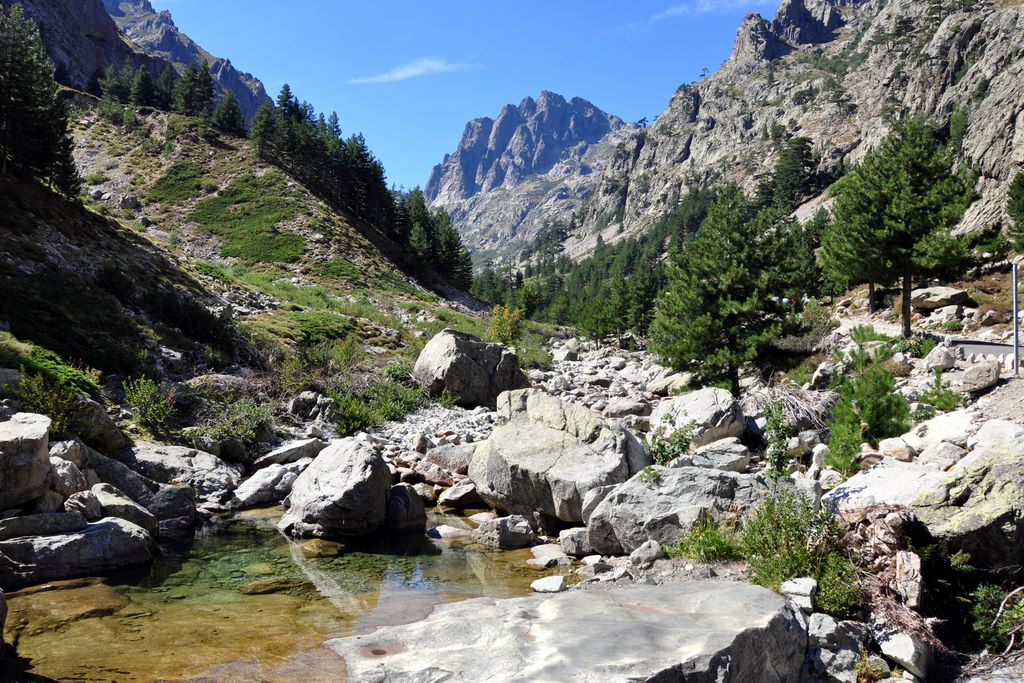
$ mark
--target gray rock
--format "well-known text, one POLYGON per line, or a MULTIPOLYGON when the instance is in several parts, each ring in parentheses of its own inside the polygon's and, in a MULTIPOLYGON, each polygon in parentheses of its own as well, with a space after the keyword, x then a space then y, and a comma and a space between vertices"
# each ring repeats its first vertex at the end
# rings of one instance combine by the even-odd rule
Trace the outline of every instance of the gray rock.
POLYGON ((150 534, 140 527, 120 518, 104 518, 80 531, 56 535, 23 537, 0 542, 0 554, 12 561, 0 567, 0 588, 7 589, 53 580, 106 573, 113 570, 150 561, 155 553, 155 544, 150 534))
POLYGON ((630 553, 629 559, 631 564, 638 567, 645 567, 650 565, 657 560, 666 557, 661 545, 656 541, 651 540, 645 542, 630 553))
POLYGON ((483 501, 479 495, 473 482, 469 480, 465 480, 454 485, 443 492, 437 499, 438 505, 461 509, 469 507, 478 507, 483 505, 483 501))
POLYGON ((512 515, 483 522, 472 534, 473 542, 501 549, 508 549, 528 547, 534 544, 538 540, 524 516, 512 515))
POLYGON ((59 512, 62 510, 64 499, 61 495, 51 490, 47 489, 43 493, 35 502, 31 509, 35 513, 48 513, 59 512))
POLYGON ((910 673, 922 680, 927 680, 927 673, 932 657, 932 650, 926 643, 907 633, 893 630, 888 625, 882 625, 874 630, 874 638, 883 654, 910 673))
POLYGON ((65 500, 75 493, 88 489, 89 487, 84 475, 74 463, 61 458, 50 456, 51 472, 50 488, 65 500))
POLYGON ((689 373, 674 373, 657 378, 649 382, 646 386, 646 392, 659 396, 672 396, 685 391, 689 386, 692 380, 692 375, 689 373))
POLYGON ((90 489, 73 494, 64 503, 63 508, 65 512, 75 512, 81 514, 87 521, 91 522, 96 521, 103 516, 102 506, 94 493, 90 489))
POLYGON ((417 359, 412 375, 413 379, 432 396, 438 396, 447 391, 458 405, 465 407, 485 406, 494 407, 501 392, 528 387, 530 383, 520 369, 517 355, 499 344, 486 343, 471 335, 445 328, 429 341, 417 359))
POLYGON ((151 512, 139 504, 133 501, 126 495, 112 485, 102 483, 94 486, 91 490, 101 505, 104 517, 115 517, 127 520, 141 527, 151 534, 156 534, 158 524, 157 519, 151 512))
POLYGON ((53 512, 55 513, 34 514, 0 519, 0 542, 24 536, 44 536, 79 531, 85 528, 87 524, 86 519, 80 514, 76 512, 53 512))
POLYGON ((968 293, 964 290, 942 286, 937 286, 913 290, 911 294, 911 307, 921 310, 932 310, 946 307, 952 305, 966 304, 970 301, 968 293))
POLYGON ((853 621, 839 621, 828 615, 817 613, 811 615, 808 621, 808 646, 803 679, 812 681, 823 680, 845 683, 859 683, 857 667, 868 638, 868 627, 864 624, 853 621))
POLYGON ((159 521, 159 536, 180 537, 185 537, 189 536, 196 519, 196 492, 192 487, 185 485, 162 485, 153 493, 141 502, 159 521))
POLYGON ((188 447, 160 445, 138 441, 132 449, 123 454, 124 461, 131 467, 153 481, 168 484, 183 484, 191 486, 204 502, 221 503, 227 501, 233 491, 242 481, 242 466, 224 461, 211 454, 188 447))
POLYGON ((748 683, 796 683, 804 657, 807 636, 800 619, 794 616, 782 598, 763 588, 740 583, 699 581, 661 586, 627 586, 598 591, 575 591, 510 599, 478 598, 440 606, 425 620, 360 636, 331 640, 326 644, 343 657, 348 677, 367 683, 391 681, 640 681, 730 681, 748 683), (543 643, 543 653, 538 655, 538 643, 543 643))
POLYGON ((809 577, 803 577, 782 582, 779 592, 794 602, 800 610, 809 615, 814 611, 814 600, 817 593, 818 587, 817 581, 809 577))
POLYGON ((536 580, 531 583, 531 590, 536 593, 559 593, 564 591, 566 587, 565 577, 561 575, 554 575, 541 578, 536 580))
POLYGON ((622 482, 651 462, 640 443, 629 432, 582 406, 561 401, 538 390, 509 391, 500 397, 498 413, 508 421, 478 446, 469 469, 469 476, 483 500, 496 508, 520 514, 542 513, 566 522, 581 522, 584 495, 591 489, 622 482))
POLYGON ((83 395, 77 395, 76 400, 76 408, 79 416, 77 432, 78 436, 86 443, 104 453, 112 455, 131 445, 131 441, 120 429, 101 404, 83 395))
POLYGON ((922 465, 929 465, 937 467, 944 470, 952 466, 966 455, 967 451, 954 444, 946 442, 938 442, 930 445, 918 456, 917 462, 922 465))
POLYGON ((288 442, 256 459, 253 465, 256 470, 276 464, 286 464, 307 458, 315 458, 328 444, 320 439, 313 438, 288 442))
POLYGON ((578 354, 576 350, 570 348, 564 347, 553 350, 551 354, 554 362, 569 362, 578 360, 578 354))
POLYGON ((320 399, 324 398, 323 395, 312 391, 304 391, 289 401, 288 412, 291 414, 304 419, 311 419, 314 415, 320 399))
POLYGON ((961 390, 965 393, 975 393, 983 391, 990 388, 999 382, 1001 367, 997 361, 988 361, 980 363, 974 364, 963 373, 960 386, 961 390))
POLYGON ((295 482, 301 473, 311 463, 313 459, 305 459, 285 465, 279 464, 273 464, 258 470, 248 479, 243 482, 233 493, 232 507, 244 508, 280 502, 289 495, 295 482))
POLYGON ((414 532, 423 533, 426 526, 426 514, 423 500, 411 485, 400 483, 391 487, 388 497, 386 525, 389 529, 399 532, 414 532))
POLYGON ((366 534, 382 526, 386 522, 387 496, 391 483, 391 476, 385 461, 364 442, 353 438, 333 440, 313 461, 294 483, 289 498, 289 508, 277 526, 281 531, 292 536, 342 537, 366 534))
POLYGON ((593 550, 590 545, 588 533, 586 527, 576 527, 563 530, 559 533, 559 543, 566 554, 578 557, 583 557, 592 554, 593 550))
POLYGON ((158 484, 128 467, 122 462, 109 458, 82 444, 81 453, 83 472, 89 481, 89 472, 94 472, 102 482, 111 484, 123 492, 136 502, 143 502, 159 489, 158 484))
POLYGON ((428 463, 436 465, 450 472, 463 475, 467 474, 474 453, 478 444, 474 443, 464 444, 445 444, 426 450, 423 460, 428 463))
POLYGON ((935 347, 923 360, 924 365, 926 372, 932 372, 937 369, 944 371, 953 369, 956 364, 956 359, 954 354, 950 348, 943 345, 935 347))
POLYGON ((736 472, 744 472, 748 468, 751 456, 750 450, 735 437, 721 439, 696 450, 689 458, 693 466, 736 472))
POLYGON ((745 430, 745 421, 739 404, 733 396, 726 390, 714 388, 706 388, 664 400, 655 405, 650 417, 652 433, 663 430, 666 434, 685 427, 694 422, 690 447, 697 448, 725 438, 741 436, 745 430))
POLYGON ((69 441, 51 442, 49 449, 49 454, 51 458, 59 458, 72 463, 77 467, 82 467, 82 449, 83 445, 80 441, 74 440, 69 441))
POLYGON ((718 521, 745 514, 765 497, 769 488, 761 477, 694 467, 670 468, 654 466, 652 470, 661 476, 654 482, 643 481, 639 475, 612 490, 594 510, 587 524, 590 542, 595 552, 607 555, 630 553, 648 541, 669 544, 677 542, 704 511, 718 521))
POLYGON ((0 423, 0 506, 0 510, 15 508, 33 501, 42 496, 46 488, 46 480, 51 468, 48 451, 50 420, 47 416, 26 413, 16 413, 11 419, 0 423))
POLYGON ((645 401, 626 398, 617 398, 608 403, 603 412, 604 416, 610 418, 619 418, 629 416, 648 416, 651 412, 651 405, 645 401))

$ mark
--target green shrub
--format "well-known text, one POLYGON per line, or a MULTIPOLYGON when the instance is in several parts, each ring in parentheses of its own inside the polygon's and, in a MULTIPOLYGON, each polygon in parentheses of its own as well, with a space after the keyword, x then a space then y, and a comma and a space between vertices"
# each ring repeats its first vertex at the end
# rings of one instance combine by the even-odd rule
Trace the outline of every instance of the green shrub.
POLYGON ((961 399, 960 394, 950 388, 949 384, 942 379, 942 369, 935 368, 933 382, 925 392, 920 396, 920 401, 945 412, 956 410, 960 403, 961 399))
POLYGON ((683 557, 706 563, 721 560, 736 559, 740 557, 740 548, 735 535, 727 531, 703 512, 686 533, 677 543, 663 546, 665 553, 670 557, 683 557))
POLYGON ((516 345, 515 349, 522 368, 530 369, 549 370, 552 366, 553 359, 550 353, 545 350, 537 338, 532 335, 519 341, 516 345))
POLYGON ((91 186, 94 185, 99 185, 104 183, 110 180, 110 177, 108 175, 101 173, 94 173, 87 176, 86 180, 86 184, 91 186))
POLYGON ((379 424, 379 419, 374 411, 361 397, 348 393, 332 393, 336 417, 336 425, 339 432, 343 435, 350 435, 356 432, 368 429, 379 424))
POLYGON ((752 582, 777 591, 783 582, 797 577, 810 576, 819 582, 817 602, 821 610, 837 616, 848 616, 859 606, 860 594, 854 567, 839 549, 842 533, 839 523, 833 515, 824 509, 816 510, 808 498, 787 488, 780 488, 767 498, 753 513, 745 525, 740 537, 740 548, 748 564, 748 576, 752 582))
POLYGON ((335 404, 337 428, 341 434, 347 435, 379 425, 385 422, 401 420, 407 414, 426 406, 429 402, 426 396, 418 388, 405 386, 391 380, 380 380, 372 383, 360 392, 355 392, 350 389, 328 392, 335 404))
POLYGON ((96 371, 79 369, 67 363, 55 353, 31 343, 20 341, 8 332, 0 332, 0 367, 15 368, 22 367, 22 374, 29 373, 43 376, 51 382, 74 392, 82 393, 97 400, 102 400, 102 393, 98 381, 100 375, 96 371))
POLYGON ((789 450, 788 441, 793 433, 784 415, 781 403, 776 401, 768 404, 765 409, 766 419, 766 428, 765 432, 768 443, 765 453, 767 464, 767 475, 775 478, 785 476, 787 465, 789 461, 789 450))
POLYGON ((523 309, 502 305, 497 305, 493 308, 486 335, 491 339, 506 346, 515 344, 522 335, 522 318, 524 313, 523 309))
POLYGON ((199 426, 198 434, 205 436, 216 442, 221 442, 237 436, 247 447, 255 444, 261 434, 273 430, 274 422, 274 414, 272 404, 262 403, 247 398, 239 400, 222 400, 212 402, 211 407, 207 408, 199 426))
POLYGON ((963 330, 963 322, 959 320, 949 320, 942 323, 942 329, 946 331, 955 332, 963 330))
POLYGON ((155 434, 162 434, 175 412, 173 391, 161 390, 153 380, 143 375, 134 379, 130 378, 123 380, 124 398, 129 411, 133 414, 140 424, 155 434))
POLYGON ((68 385, 62 384, 43 374, 30 374, 22 366, 20 383, 14 391, 15 397, 19 403, 21 411, 45 415, 51 419, 51 435, 62 438, 73 435, 81 426, 75 392, 68 385))
POLYGON ((643 483, 656 486, 660 483, 662 476, 661 472, 648 465, 637 475, 639 480, 643 483))
POLYGON ((971 628, 979 643, 992 653, 1001 653, 1007 648, 1011 635, 1024 627, 1024 597, 1020 593, 1008 598, 1006 590, 994 584, 983 584, 971 593, 971 628), (1002 614, 998 610, 1006 599, 1002 614))
POLYGON ((663 418, 665 425, 656 429, 652 435, 651 446, 651 458, 657 465, 664 465, 671 461, 688 453, 690 449, 690 444, 697 426, 696 421, 691 421, 676 430, 674 419, 667 413, 663 418))
POLYGON ((160 179, 155 183, 148 196, 151 201, 163 203, 170 203, 188 200, 198 196, 201 189, 201 179, 205 171, 203 166, 191 160, 181 160, 174 163, 160 179))
POLYGON ((384 375, 390 380, 394 382, 404 383, 409 381, 412 373, 413 367, 409 362, 395 362, 389 364, 383 368, 384 375))
POLYGON ((871 342, 878 341, 893 341, 892 337, 876 331, 872 325, 856 325, 851 332, 851 338, 856 344, 861 345, 871 342))
POLYGON ((891 343, 891 348, 896 352, 901 352, 917 358, 924 358, 937 346, 937 342, 929 338, 918 336, 913 336, 908 338, 901 338, 896 340, 891 343))

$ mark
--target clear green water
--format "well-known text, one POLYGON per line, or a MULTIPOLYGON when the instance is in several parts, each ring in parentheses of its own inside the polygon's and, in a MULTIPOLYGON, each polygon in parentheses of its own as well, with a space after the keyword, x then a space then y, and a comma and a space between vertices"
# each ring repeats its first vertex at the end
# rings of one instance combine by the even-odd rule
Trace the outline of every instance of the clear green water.
MULTIPOLYGON (((322 643, 328 638, 365 632, 422 619, 438 604, 478 596, 510 597, 528 594, 530 582, 544 574, 525 565, 529 551, 487 552, 460 542, 435 540, 419 535, 383 538, 348 547, 323 541, 290 542, 275 531, 277 510, 251 511, 232 520, 223 530, 200 537, 185 553, 163 556, 143 571, 114 577, 65 581, 7 594, 10 613, 5 631, 7 643, 15 643, 22 668, 35 675, 62 681, 135 681, 168 680, 240 681, 344 681, 344 666, 322 643)), ((436 514, 430 523, 472 526, 459 517, 436 514)))

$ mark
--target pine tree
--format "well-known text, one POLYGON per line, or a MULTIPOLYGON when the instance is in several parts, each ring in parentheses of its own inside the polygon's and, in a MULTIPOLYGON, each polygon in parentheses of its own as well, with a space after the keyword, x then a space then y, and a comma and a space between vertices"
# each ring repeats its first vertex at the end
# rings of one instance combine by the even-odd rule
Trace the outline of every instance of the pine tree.
POLYGON ((868 154, 862 164, 847 175, 839 186, 834 210, 835 228, 827 230, 822 240, 826 271, 856 281, 879 281, 899 278, 902 282, 902 320, 904 337, 911 336, 911 292, 914 278, 939 271, 960 259, 962 247, 949 233, 961 218, 972 197, 971 185, 963 173, 953 174, 953 158, 922 119, 912 119, 895 128, 878 149, 868 154))
POLYGON ((757 211, 736 186, 730 186, 722 191, 696 235, 674 254, 668 275, 668 286, 658 298, 655 317, 651 327, 652 348, 677 369, 691 371, 703 384, 727 379, 735 396, 740 392, 739 375, 742 365, 755 359, 766 344, 785 330, 789 309, 781 299, 793 287, 792 276, 784 267, 785 254, 793 248, 794 226, 779 210, 757 211))
POLYGON ((773 174, 773 186, 772 201, 781 207, 793 209, 815 189, 816 171, 816 161, 812 151, 810 138, 797 137, 788 141, 781 153, 773 174))
POLYGON ((1020 171, 1014 178, 1008 191, 1007 211, 1013 224, 1010 232, 1018 251, 1024 251, 1024 171, 1020 171))
POLYGON ((73 156, 74 144, 73 138, 66 134, 61 137, 57 150, 57 156, 50 175, 50 183, 67 199, 72 200, 76 198, 82 189, 83 182, 73 156))
POLYGON ((187 66, 179 79, 175 83, 172 103, 174 111, 190 116, 196 116, 210 112, 215 94, 213 80, 207 65, 203 63, 194 63, 187 66))
POLYGON ((174 100, 175 88, 177 80, 177 74, 172 66, 167 65, 159 77, 155 86, 154 101, 154 106, 165 111, 171 110, 174 100))
POLYGON ((237 99, 231 90, 226 90, 224 96, 214 111, 213 116, 213 122, 216 127, 227 133, 239 136, 245 136, 247 131, 244 116, 237 99))
POLYGON ((259 158, 266 159, 271 152, 275 132, 276 114, 270 102, 264 102, 257 111, 253 119, 249 134, 250 140, 254 151, 259 158))
POLYGON ((156 94, 153 82, 148 70, 143 66, 139 66, 133 77, 130 90, 130 102, 135 105, 140 106, 154 106, 156 103, 156 94))

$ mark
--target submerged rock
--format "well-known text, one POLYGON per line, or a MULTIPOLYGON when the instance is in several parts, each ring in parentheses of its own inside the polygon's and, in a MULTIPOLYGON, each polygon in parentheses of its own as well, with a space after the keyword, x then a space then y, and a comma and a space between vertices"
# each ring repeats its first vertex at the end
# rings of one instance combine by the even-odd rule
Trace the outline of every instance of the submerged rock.
POLYGON ((628 586, 599 591, 574 591, 512 599, 478 598, 441 606, 423 621, 327 642, 344 659, 349 678, 367 683, 403 680, 442 681, 603 681, 646 680, 766 682, 796 682, 804 659, 806 631, 783 598, 763 588, 741 583, 699 581, 660 586, 628 586))

